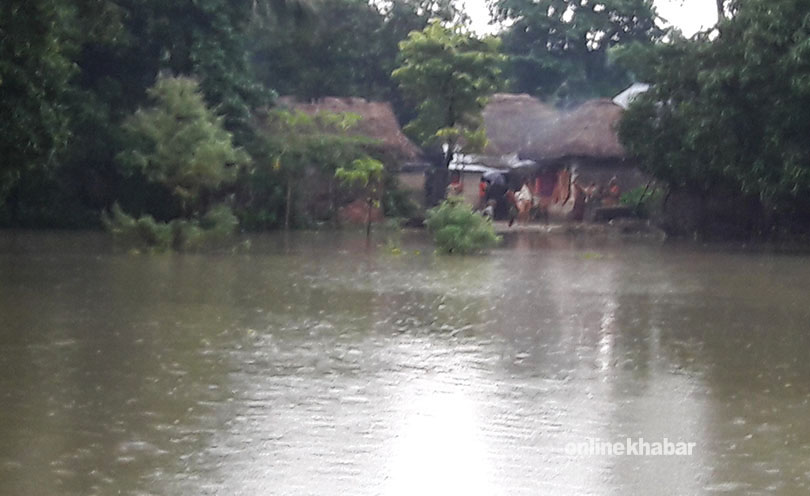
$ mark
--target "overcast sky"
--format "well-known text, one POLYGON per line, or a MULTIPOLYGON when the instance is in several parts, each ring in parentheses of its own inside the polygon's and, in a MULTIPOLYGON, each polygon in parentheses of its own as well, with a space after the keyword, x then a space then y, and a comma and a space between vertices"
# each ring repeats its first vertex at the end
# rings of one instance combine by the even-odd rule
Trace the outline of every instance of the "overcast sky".
MULTIPOLYGON (((712 26, 716 20, 716 0, 654 0, 657 9, 660 16, 681 29, 686 36, 690 36, 703 27, 712 26)), ((466 4, 466 10, 472 19, 474 30, 480 33, 490 33, 494 31, 493 27, 488 25, 489 15, 485 0, 463 0, 466 4)))

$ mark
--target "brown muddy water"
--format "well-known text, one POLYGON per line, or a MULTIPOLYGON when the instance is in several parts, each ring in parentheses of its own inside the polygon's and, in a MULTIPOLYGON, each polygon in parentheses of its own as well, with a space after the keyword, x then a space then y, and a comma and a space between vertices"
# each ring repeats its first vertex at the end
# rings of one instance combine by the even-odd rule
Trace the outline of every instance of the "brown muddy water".
POLYGON ((405 234, 398 251, 382 245, 367 247, 361 233, 302 233, 251 238, 251 247, 238 253, 134 255, 112 250, 103 234, 2 232, 0 246, 0 495, 593 495, 810 494, 810 257, 805 255, 648 242, 518 235, 488 257, 435 257, 423 234, 405 234), (588 443, 625 443, 627 439, 652 443, 695 442, 691 455, 643 456, 583 450, 588 443))

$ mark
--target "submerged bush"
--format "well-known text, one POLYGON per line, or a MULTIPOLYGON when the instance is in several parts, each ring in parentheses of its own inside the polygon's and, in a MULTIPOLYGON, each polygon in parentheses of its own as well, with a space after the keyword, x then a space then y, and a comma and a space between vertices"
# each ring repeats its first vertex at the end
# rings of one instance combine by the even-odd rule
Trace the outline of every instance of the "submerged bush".
POLYGON ((152 216, 146 215, 136 218, 125 213, 116 203, 110 211, 102 213, 102 223, 117 242, 138 248, 142 248, 156 251, 196 249, 208 245, 224 241, 234 234, 238 226, 238 220, 227 205, 216 205, 201 220, 193 219, 187 220, 175 219, 168 223, 155 221, 152 216))
POLYGON ((456 197, 450 197, 438 206, 428 211, 425 224, 433 235, 434 239, 440 250, 447 253, 466 254, 482 252, 497 245, 501 239, 495 232, 492 223, 482 216, 473 212, 472 207, 461 199, 456 197))

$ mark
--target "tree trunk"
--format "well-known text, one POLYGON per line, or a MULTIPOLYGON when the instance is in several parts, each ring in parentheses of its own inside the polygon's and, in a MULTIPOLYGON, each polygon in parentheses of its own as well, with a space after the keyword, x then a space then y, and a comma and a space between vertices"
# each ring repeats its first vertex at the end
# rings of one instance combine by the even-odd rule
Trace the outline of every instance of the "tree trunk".
POLYGON ((636 213, 637 215, 640 210, 643 203, 643 201, 648 191, 651 181, 648 181, 645 186, 644 189, 641 194, 635 207, 636 213))
POLYGON ((725 17, 725 13, 724 4, 725 0, 716 0, 717 14, 717 21, 718 23, 724 19, 725 17))
POLYGON ((285 218, 285 230, 289 230, 290 224, 291 213, 292 205, 292 181, 290 180, 287 185, 286 199, 285 218))

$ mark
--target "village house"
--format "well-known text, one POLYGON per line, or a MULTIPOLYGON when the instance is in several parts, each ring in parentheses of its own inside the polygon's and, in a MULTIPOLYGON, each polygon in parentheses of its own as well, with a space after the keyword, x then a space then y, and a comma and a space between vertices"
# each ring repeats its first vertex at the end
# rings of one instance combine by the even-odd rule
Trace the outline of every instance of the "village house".
POLYGON ((483 155, 459 155, 450 168, 462 174, 465 195, 470 201, 477 192, 477 187, 472 194, 468 185, 478 181, 482 174, 497 170, 506 176, 509 187, 518 188, 524 179, 529 180, 535 193, 556 199, 549 206, 550 212, 564 218, 570 213, 573 203, 566 201, 570 194, 571 182, 575 180, 584 187, 594 186, 604 189, 614 177, 622 192, 644 185, 649 180, 634 164, 619 141, 616 127, 625 109, 608 99, 590 100, 571 110, 559 110, 525 94, 494 94, 482 113, 489 143, 483 155))
MULTIPOLYGON (((371 138, 371 142, 367 147, 369 154, 382 161, 387 171, 398 176, 401 187, 409 191, 416 202, 421 205, 424 194, 424 172, 427 166, 421 149, 412 142, 402 131, 390 104, 386 102, 373 102, 354 97, 327 97, 313 101, 301 102, 292 97, 280 97, 276 103, 281 107, 314 115, 319 112, 350 113, 360 116, 358 123, 347 132, 351 135, 371 138)), ((356 199, 344 204, 345 199, 338 198, 338 205, 333 205, 335 198, 332 178, 316 178, 317 173, 314 169, 308 172, 311 197, 306 199, 306 208, 310 210, 315 217, 326 217, 332 209, 337 208, 338 218, 342 221, 352 223, 365 222, 366 206, 362 199, 356 199)), ((382 219, 382 207, 374 207, 372 215, 373 220, 378 221, 382 219)))
MULTIPOLYGON (((451 178, 457 178, 461 185, 461 194, 472 205, 479 206, 478 183, 484 174, 501 173, 508 187, 517 189, 525 178, 529 180, 535 192, 556 199, 548 208, 555 218, 569 218, 573 203, 565 201, 569 196, 572 179, 585 187, 593 185, 604 188, 615 177, 622 193, 645 184, 649 180, 628 157, 618 138, 617 126, 624 110, 622 106, 607 99, 590 100, 571 110, 560 110, 530 95, 498 93, 492 96, 483 111, 483 119, 489 142, 482 154, 456 154, 450 166, 451 178)), ((279 105, 311 114, 323 111, 358 114, 362 118, 350 133, 370 137, 375 141, 369 147, 372 154, 382 159, 388 171, 396 175, 399 187, 406 191, 415 203, 424 206, 426 179, 430 164, 423 151, 404 135, 390 105, 383 102, 370 102, 361 98, 325 98, 311 102, 299 102, 290 97, 281 97, 279 105)), ((314 190, 314 197, 306 202, 315 213, 322 211, 327 197, 331 198, 332 192, 321 185, 314 190)), ((360 206, 340 205, 340 217, 351 222, 352 210, 363 211, 360 206)), ((633 86, 627 90, 619 103, 626 103, 644 89, 633 86)), ((375 211, 374 218, 381 219, 382 211, 375 211)))

